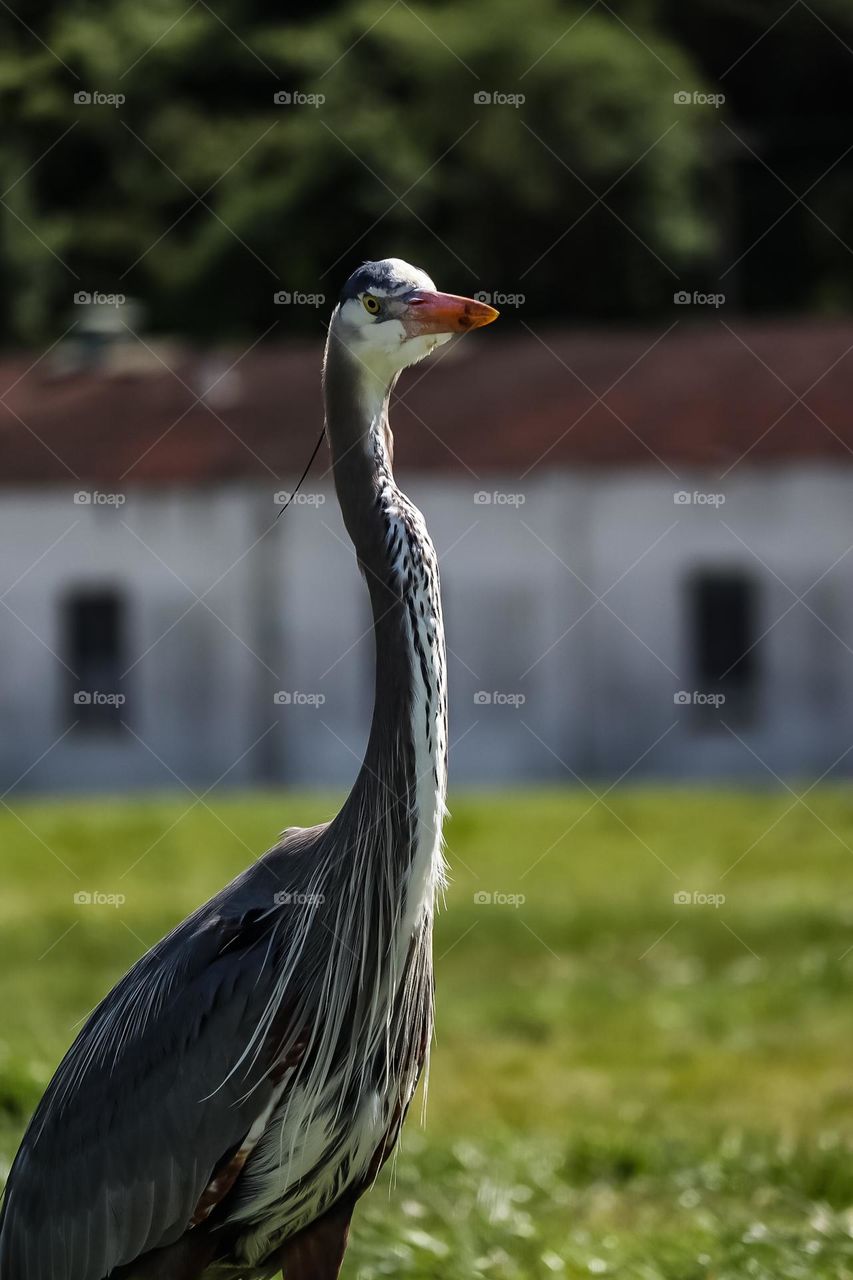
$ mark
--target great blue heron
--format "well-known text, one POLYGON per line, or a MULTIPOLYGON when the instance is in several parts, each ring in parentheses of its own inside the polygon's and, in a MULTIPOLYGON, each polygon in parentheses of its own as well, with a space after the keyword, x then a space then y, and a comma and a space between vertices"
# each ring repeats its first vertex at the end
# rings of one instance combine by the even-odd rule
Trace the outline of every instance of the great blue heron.
POLYGON ((445 800, 447 741, 445 653, 436 556, 421 515, 393 482, 389 395, 400 372, 455 333, 491 322, 498 312, 479 301, 437 293, 428 275, 395 258, 365 264, 350 277, 331 318, 324 367, 326 425, 339 504, 370 593, 376 654, 374 711, 365 757, 352 790, 336 818, 321 827, 289 829, 275 847, 145 954, 95 1010, 61 1063, 31 1122, 9 1175, 0 1233, 0 1280, 183 1280, 270 1277, 281 1269, 289 1280, 336 1280, 342 1262, 352 1210, 394 1146, 428 1052, 433 1016, 432 935, 434 895, 442 879, 441 829, 445 800))

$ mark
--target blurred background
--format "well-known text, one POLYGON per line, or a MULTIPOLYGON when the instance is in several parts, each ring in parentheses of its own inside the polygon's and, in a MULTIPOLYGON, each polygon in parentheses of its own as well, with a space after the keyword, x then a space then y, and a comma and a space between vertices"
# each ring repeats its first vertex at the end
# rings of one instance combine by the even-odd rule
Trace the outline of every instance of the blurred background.
POLYGON ((424 267, 442 290, 478 295, 502 310, 498 326, 455 342, 400 381, 392 408, 398 480, 424 511, 441 559, 451 690, 450 910, 438 921, 439 1026, 427 1137, 411 1126, 392 1194, 370 1199, 345 1274, 515 1278, 610 1273, 650 1280, 853 1276, 850 1044, 853 817, 853 321, 853 6, 850 1, 586 0, 353 0, 284 6, 264 0, 11 0, 0 7, 0 288, 0 853, 2 868, 0 1142, 7 1157, 78 1021, 145 947, 292 824, 326 818, 357 771, 369 724, 374 663, 368 604, 335 504, 325 445, 282 520, 278 520, 323 427, 319 374, 326 324, 342 284, 361 260, 396 255, 424 267))
POLYGON ((116 0, 105 7, 44 3, 4 19, 1 90, 11 127, 0 151, 0 275, 4 288, 0 429, 2 606, 0 613, 0 782, 30 790, 169 785, 160 757, 191 783, 345 783, 363 744, 371 698, 372 647, 365 601, 333 500, 325 448, 285 521, 274 519, 308 459, 322 422, 319 375, 324 326, 344 279, 365 258, 397 255, 423 265, 445 289, 487 295, 503 310, 499 328, 452 347, 401 382, 394 414, 400 479, 427 513, 442 558, 451 658, 455 779, 473 783, 582 776, 743 777, 846 775, 853 699, 849 385, 853 288, 849 4, 630 5, 581 7, 536 0, 518 24, 512 4, 291 6, 166 2, 144 7, 116 0))

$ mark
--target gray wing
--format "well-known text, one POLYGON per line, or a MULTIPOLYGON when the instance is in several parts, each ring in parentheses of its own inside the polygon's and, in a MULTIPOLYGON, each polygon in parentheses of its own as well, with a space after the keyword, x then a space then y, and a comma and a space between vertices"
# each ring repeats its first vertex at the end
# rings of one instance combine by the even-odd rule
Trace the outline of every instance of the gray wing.
POLYGON ((276 963, 287 946, 281 912, 275 909, 274 894, 283 882, 275 877, 286 856, 277 848, 143 956, 96 1009, 63 1060, 32 1119, 10 1173, 0 1226, 0 1275, 3 1280, 99 1280, 152 1248, 172 1243, 186 1231, 214 1170, 241 1142, 272 1097, 269 1050, 240 1059, 269 1002, 276 963))

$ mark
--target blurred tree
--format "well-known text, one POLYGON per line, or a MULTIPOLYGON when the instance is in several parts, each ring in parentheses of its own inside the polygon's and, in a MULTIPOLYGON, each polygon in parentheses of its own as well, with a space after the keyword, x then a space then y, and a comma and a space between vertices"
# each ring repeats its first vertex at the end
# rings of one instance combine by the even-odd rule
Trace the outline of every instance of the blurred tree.
MULTIPOLYGON (((674 288, 710 284, 739 242, 762 218, 740 201, 738 165, 758 163, 723 128, 714 106, 674 104, 677 90, 716 90, 720 74, 772 21, 767 4, 741 7, 704 0, 689 9, 661 0, 606 6, 529 0, 522 15, 512 0, 356 1, 291 4, 285 20, 273 0, 98 0, 31 0, 23 21, 2 10, 0 96, 8 127, 0 148, 0 277, 7 299, 0 339, 40 341, 63 332, 76 289, 126 293, 144 300, 152 327, 210 337, 254 338, 270 327, 318 331, 323 311, 274 305, 276 291, 333 294, 361 258, 394 253, 414 259, 455 289, 523 292, 529 315, 603 319, 647 317, 670 305, 674 288), (322 105, 274 102, 280 92, 324 95, 322 105), (74 101, 75 94, 125 95, 121 105, 74 101)), ((836 269, 844 248, 824 239, 808 276, 776 296, 818 302, 849 295, 849 268, 836 269)), ((751 117, 775 109, 753 94, 734 69, 725 90, 747 117, 722 117, 749 141, 751 117)), ((784 40, 799 40, 798 97, 809 85, 809 49, 831 36, 812 18, 784 40)), ((840 169, 815 195, 828 222, 833 202, 850 203, 849 169, 840 169)), ((842 24, 841 0, 815 0, 815 8, 842 24)), ((791 225, 821 230, 803 210, 791 225)), ((760 303, 773 293, 751 287, 743 292, 760 303)), ((771 278, 779 273, 765 256, 754 259, 771 278)), ((778 67, 774 90, 781 94, 786 71, 778 67)))
MULTIPOLYGON (((76 288, 133 294, 146 301, 152 325, 209 336, 258 334, 276 319, 285 327, 319 325, 318 315, 305 308, 274 308, 277 290, 334 293, 352 266, 365 256, 397 253, 417 260, 458 288, 521 291, 544 314, 639 315, 659 306, 672 281, 657 259, 679 263, 710 252, 712 222, 700 196, 702 115, 673 116, 671 74, 621 23, 604 11, 586 14, 549 0, 532 0, 521 23, 511 0, 411 6, 376 0, 294 8, 283 25, 269 2, 157 0, 141 8, 134 0, 40 0, 24 27, 9 17, 0 62, 0 94, 16 128, 0 151, 5 200, 0 268, 11 302, 4 318, 6 338, 35 340, 60 332, 76 288), (322 106, 274 103, 279 91, 323 94, 322 106), (121 106, 73 101, 80 94, 124 94, 121 106), (524 106, 476 101, 477 94, 525 95, 524 106)), ((658 32, 654 38, 666 64, 686 70, 685 56, 658 32)))
POLYGON ((815 310, 830 312, 850 308, 853 301, 853 100, 850 89, 853 66, 853 7, 848 0, 811 0, 791 5, 774 0, 694 0, 688 6, 678 0, 660 0, 654 5, 655 19, 693 52, 706 84, 727 97, 716 135, 718 169, 726 175, 727 202, 715 272, 725 291, 745 309, 754 311, 815 310))

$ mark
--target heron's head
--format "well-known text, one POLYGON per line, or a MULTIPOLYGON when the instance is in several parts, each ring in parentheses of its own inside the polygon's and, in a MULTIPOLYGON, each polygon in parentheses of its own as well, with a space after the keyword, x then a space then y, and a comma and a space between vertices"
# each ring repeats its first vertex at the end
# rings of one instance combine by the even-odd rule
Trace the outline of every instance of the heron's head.
POLYGON ((438 292, 431 278, 423 271, 399 259, 390 258, 364 264, 347 280, 332 318, 332 331, 363 367, 388 386, 400 371, 423 358, 453 335, 490 323, 499 315, 494 308, 474 299, 438 292))

